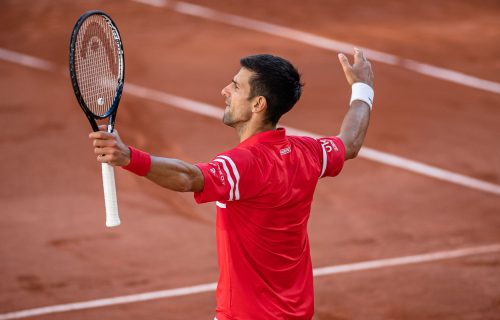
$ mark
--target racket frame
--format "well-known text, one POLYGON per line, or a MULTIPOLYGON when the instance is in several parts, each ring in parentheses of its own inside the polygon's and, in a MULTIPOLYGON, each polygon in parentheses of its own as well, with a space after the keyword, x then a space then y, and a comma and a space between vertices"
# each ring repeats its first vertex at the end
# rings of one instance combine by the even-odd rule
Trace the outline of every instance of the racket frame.
POLYGON ((96 120, 102 120, 109 117, 109 124, 111 127, 111 133, 113 130, 118 106, 123 91, 125 70, 123 45, 121 39, 119 31, 111 17, 105 13, 99 10, 91 10, 80 16, 73 29, 70 40, 69 61, 69 66, 71 82, 78 102, 89 121, 93 131, 99 131, 96 120), (80 29, 86 19, 93 15, 99 15, 103 17, 112 31, 114 40, 117 47, 118 71, 118 83, 112 105, 104 115, 96 115, 90 110, 82 97, 77 78, 75 67, 75 50, 77 37, 80 29))

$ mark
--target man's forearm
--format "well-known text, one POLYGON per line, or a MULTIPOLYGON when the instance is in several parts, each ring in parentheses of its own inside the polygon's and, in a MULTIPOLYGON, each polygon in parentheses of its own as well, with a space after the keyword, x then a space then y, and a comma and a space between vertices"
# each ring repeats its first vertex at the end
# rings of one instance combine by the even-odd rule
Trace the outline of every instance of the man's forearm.
POLYGON ((350 64, 346 56, 342 52, 338 56, 348 82, 351 86, 352 92, 350 106, 348 111, 342 123, 339 137, 344 143, 346 150, 345 160, 355 158, 360 150, 367 132, 374 95, 373 88, 373 73, 370 62, 364 57, 363 52, 359 49, 355 48, 354 57, 354 65, 350 64))
POLYGON ((117 131, 109 133, 106 126, 100 126, 101 131, 89 133, 89 138, 93 140, 94 152, 97 156, 97 161, 115 166, 120 166, 140 176, 145 176, 153 182, 163 187, 176 191, 186 192, 188 191, 197 192, 203 190, 204 182, 204 178, 201 171, 198 167, 176 159, 163 158, 151 156, 147 153, 128 146, 123 143, 117 131))
POLYGON ((146 177, 153 182, 165 188, 176 191, 185 192, 191 191, 194 192, 202 191, 204 182, 203 175, 200 169, 196 166, 177 159, 163 158, 151 156, 151 167, 146 177))
POLYGON ((339 137, 343 142, 346 148, 346 154, 345 159, 351 159, 356 157, 362 145, 367 132, 368 124, 369 126, 370 110, 369 105, 362 101, 357 100, 353 101, 348 111, 343 120, 339 137))

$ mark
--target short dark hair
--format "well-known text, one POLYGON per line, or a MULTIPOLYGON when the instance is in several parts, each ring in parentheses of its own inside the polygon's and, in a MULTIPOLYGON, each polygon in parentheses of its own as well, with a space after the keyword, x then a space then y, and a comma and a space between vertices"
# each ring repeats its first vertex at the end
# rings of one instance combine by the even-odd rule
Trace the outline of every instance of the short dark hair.
POLYGON ((275 126, 282 115, 291 110, 292 108, 300 98, 303 84, 301 83, 300 75, 297 69, 288 61, 280 57, 267 54, 259 54, 241 58, 240 61, 241 66, 254 72, 250 80, 250 85, 251 89, 249 99, 258 96, 265 96, 267 103, 267 120, 275 126))

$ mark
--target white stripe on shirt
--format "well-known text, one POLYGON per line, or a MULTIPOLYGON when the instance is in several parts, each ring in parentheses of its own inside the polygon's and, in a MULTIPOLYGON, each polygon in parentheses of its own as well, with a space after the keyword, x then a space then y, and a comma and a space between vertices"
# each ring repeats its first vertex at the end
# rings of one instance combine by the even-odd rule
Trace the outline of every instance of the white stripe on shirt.
POLYGON ((228 178, 228 181, 230 185, 229 198, 228 200, 231 201, 233 200, 234 184, 234 182, 232 178, 227 165, 226 164, 225 160, 224 160, 217 158, 214 161, 222 163, 224 170, 225 171, 228 178))
POLYGON ((216 201, 216 206, 220 207, 221 208, 226 208, 226 204, 218 201, 216 201))
POLYGON ((323 157, 322 170, 320 176, 320 178, 323 177, 324 174, 327 166, 327 153, 325 147, 322 143, 320 143, 322 148, 323 157))
POLYGON ((222 155, 217 157, 220 158, 227 160, 232 168, 236 180, 235 185, 235 200, 239 200, 240 198, 239 186, 240 176, 236 166, 232 159, 227 156, 225 156, 222 155))

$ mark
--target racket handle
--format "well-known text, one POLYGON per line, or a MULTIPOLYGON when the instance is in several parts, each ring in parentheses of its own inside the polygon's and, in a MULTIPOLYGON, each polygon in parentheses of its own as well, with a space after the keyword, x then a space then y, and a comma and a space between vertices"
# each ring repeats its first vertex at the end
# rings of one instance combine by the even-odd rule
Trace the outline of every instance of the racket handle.
POLYGON ((114 170, 112 166, 106 163, 102 163, 102 173, 104 194, 106 214, 106 227, 114 227, 120 225, 120 221, 117 202, 115 181, 114 174, 114 170))

